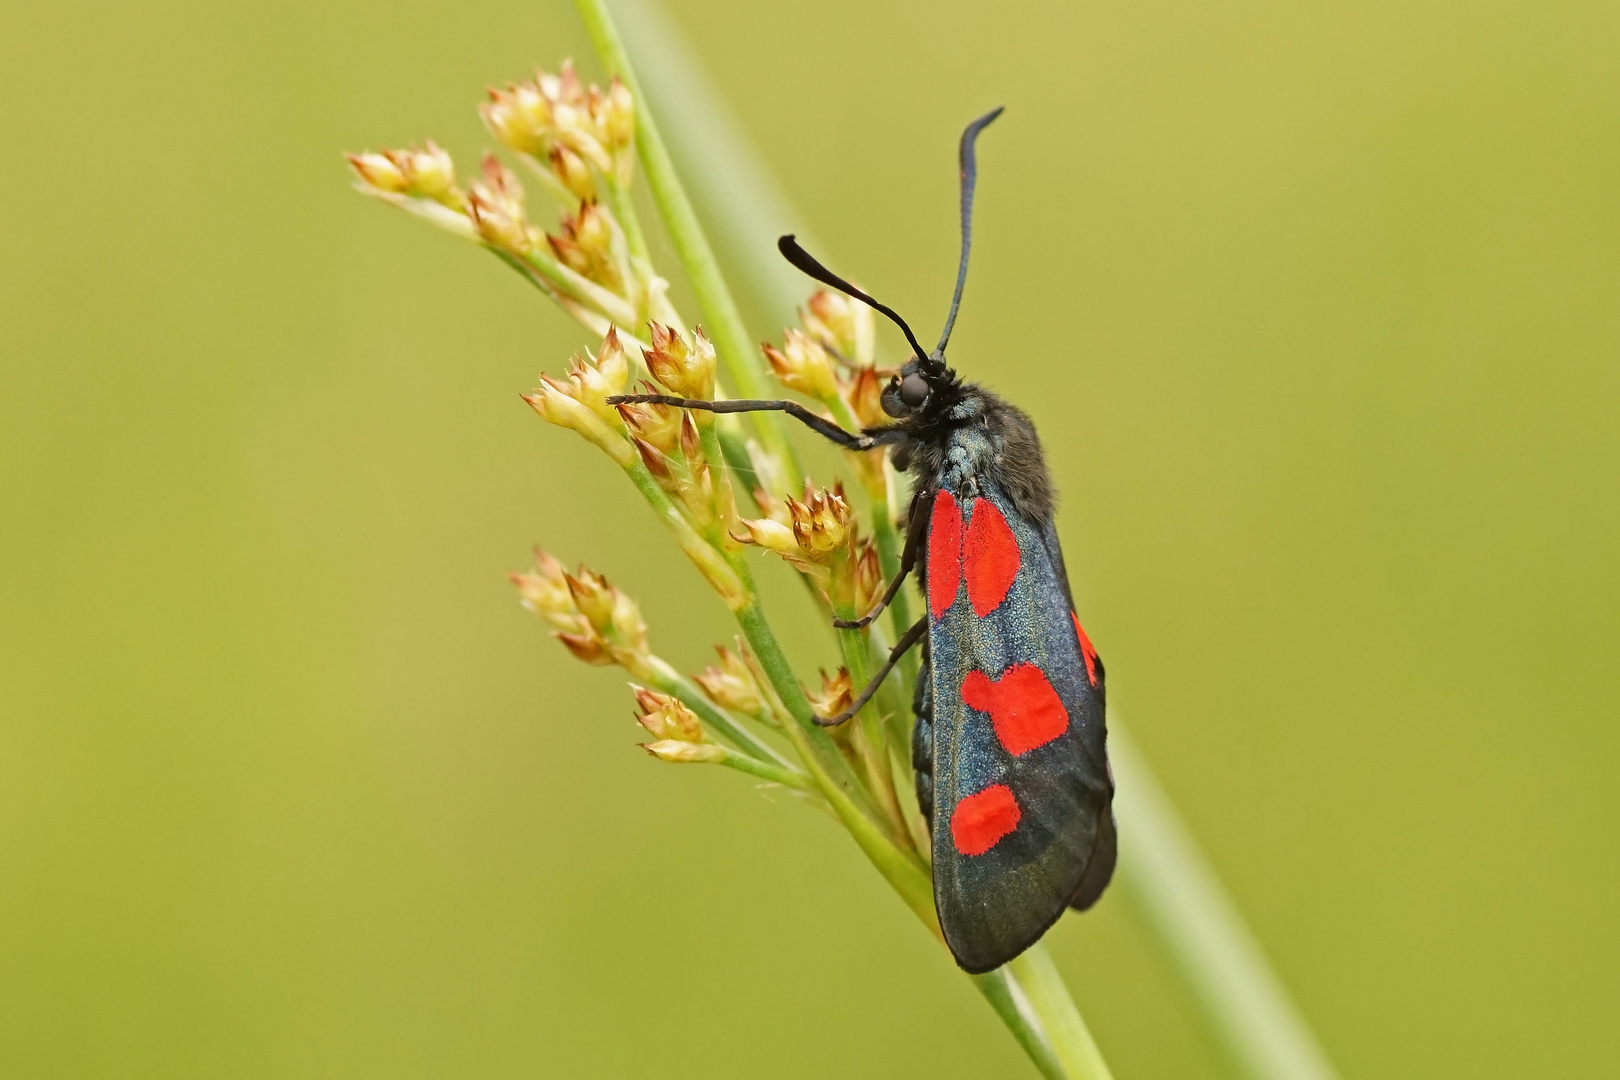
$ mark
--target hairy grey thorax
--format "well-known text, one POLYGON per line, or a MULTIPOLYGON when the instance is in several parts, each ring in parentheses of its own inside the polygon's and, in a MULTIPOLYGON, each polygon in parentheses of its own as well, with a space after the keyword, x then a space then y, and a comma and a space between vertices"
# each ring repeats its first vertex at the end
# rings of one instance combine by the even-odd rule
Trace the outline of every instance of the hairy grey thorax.
POLYGON ((959 398, 934 422, 947 429, 943 438, 923 439, 907 444, 897 456, 896 467, 911 466, 930 496, 932 491, 944 486, 966 497, 981 497, 981 482, 987 480, 1003 492, 1020 515, 1038 528, 1050 520, 1054 507, 1054 494, 1038 437, 1031 421, 1022 411, 976 384, 962 384, 959 398))

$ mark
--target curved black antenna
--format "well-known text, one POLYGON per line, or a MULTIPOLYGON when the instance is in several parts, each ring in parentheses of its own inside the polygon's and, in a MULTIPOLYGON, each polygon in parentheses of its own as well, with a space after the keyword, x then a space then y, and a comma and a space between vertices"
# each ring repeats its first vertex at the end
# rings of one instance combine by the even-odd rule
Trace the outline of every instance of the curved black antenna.
POLYGON ((959 143, 961 248, 958 273, 953 297, 944 328, 934 355, 942 356, 956 320, 964 288, 971 240, 971 218, 976 176, 975 142, 979 133, 1003 112, 1004 107, 998 107, 969 124, 964 130, 959 143))
POLYGON ((821 264, 798 244, 793 233, 779 237, 778 248, 782 255, 801 272, 866 304, 883 314, 899 326, 919 360, 927 361, 931 358, 918 342, 909 326, 897 312, 831 272, 821 264))

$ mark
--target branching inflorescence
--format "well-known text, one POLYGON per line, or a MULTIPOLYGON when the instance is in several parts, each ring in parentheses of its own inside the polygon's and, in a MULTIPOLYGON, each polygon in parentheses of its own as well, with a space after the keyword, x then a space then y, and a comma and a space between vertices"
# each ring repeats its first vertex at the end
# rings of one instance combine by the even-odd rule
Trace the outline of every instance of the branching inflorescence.
MULTIPOLYGON (((555 232, 534 224, 519 176, 493 154, 485 154, 474 177, 463 186, 449 154, 435 144, 349 155, 357 189, 488 249, 581 323, 600 342, 522 397, 542 419, 585 437, 618 467, 738 622, 740 634, 707 669, 688 678, 652 651, 647 627, 635 602, 590 568, 571 572, 538 548, 533 569, 511 575, 523 604, 547 622, 566 650, 590 665, 616 665, 628 672, 647 751, 663 762, 720 764, 781 787, 833 813, 931 932, 939 933, 928 876, 928 836, 914 800, 909 745, 915 661, 902 662, 852 723, 829 729, 814 721, 847 710, 913 616, 903 591, 889 604, 889 620, 834 631, 844 665, 812 689, 801 684, 763 613, 746 548, 774 551, 799 575, 825 617, 853 624, 874 609, 900 564, 899 479, 881 449, 845 453, 856 501, 841 481, 821 488, 805 480, 773 417, 724 415, 651 403, 608 403, 614 396, 640 392, 696 399, 726 398, 719 361, 740 381, 758 382, 761 367, 826 419, 850 431, 884 423, 878 396, 890 372, 877 366, 872 311, 835 291, 812 292, 782 340, 751 356, 721 355, 714 341, 680 316, 652 262, 631 196, 637 161, 638 104, 624 80, 588 86, 568 64, 491 92, 481 111, 490 132, 561 209, 555 232)), ((1080 1021, 1058 983, 1018 973, 1014 965, 974 979, 1042 1071, 1051 1076, 1106 1075, 1072 1066, 1087 1056, 1060 1045, 1080 1021)), ((739 341, 739 326, 726 326, 716 341, 739 341)), ((1050 965, 1038 951, 1027 962, 1050 965)))

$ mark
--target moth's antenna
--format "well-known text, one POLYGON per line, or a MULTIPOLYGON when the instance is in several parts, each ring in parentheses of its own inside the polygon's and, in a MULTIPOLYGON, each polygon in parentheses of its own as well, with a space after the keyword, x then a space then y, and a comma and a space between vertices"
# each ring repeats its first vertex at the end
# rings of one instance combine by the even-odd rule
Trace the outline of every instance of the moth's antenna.
POLYGON ((868 305, 883 314, 899 326, 919 360, 926 361, 931 358, 918 342, 909 326, 897 312, 831 272, 801 247, 792 233, 780 237, 778 241, 779 252, 794 266, 809 276, 846 294, 868 305))
POLYGON ((1002 113, 1004 107, 998 107, 969 124, 962 133, 959 146, 961 242, 959 268, 952 301, 942 334, 933 355, 942 356, 956 320, 964 288, 971 241, 971 218, 976 176, 975 142, 979 133, 1002 113))

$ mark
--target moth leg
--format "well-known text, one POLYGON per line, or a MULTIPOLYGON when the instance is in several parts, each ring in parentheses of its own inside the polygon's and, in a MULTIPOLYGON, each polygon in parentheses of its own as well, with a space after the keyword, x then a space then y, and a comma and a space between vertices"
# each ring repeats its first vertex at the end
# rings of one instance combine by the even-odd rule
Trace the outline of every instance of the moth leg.
POLYGON ((796 402, 784 400, 742 399, 712 400, 694 399, 658 394, 612 395, 605 399, 607 404, 648 403, 691 409, 700 409, 716 413, 736 413, 760 411, 781 411, 797 419, 816 432, 846 449, 861 451, 870 450, 897 440, 898 436, 883 437, 886 429, 878 429, 873 433, 858 434, 847 431, 796 402))
POLYGON ((925 644, 925 657, 919 672, 914 693, 913 709, 915 717, 912 739, 912 761, 915 778, 915 790, 920 812, 930 831, 934 828, 932 818, 934 789, 932 728, 933 720, 933 701, 932 686, 925 644))
POLYGON ((898 594, 906 577, 914 567, 921 544, 924 530, 921 526, 921 520, 925 515, 926 505, 918 499, 914 504, 907 526, 906 542, 903 548, 898 572, 875 607, 859 619, 851 620, 833 619, 834 626, 841 629, 861 629, 876 620, 898 594))
POLYGON ((929 618, 925 615, 902 635, 891 651, 883 666, 868 683, 850 707, 831 718, 815 717, 815 722, 822 727, 838 726, 856 715, 874 695, 905 652, 922 639, 928 627, 929 618))

